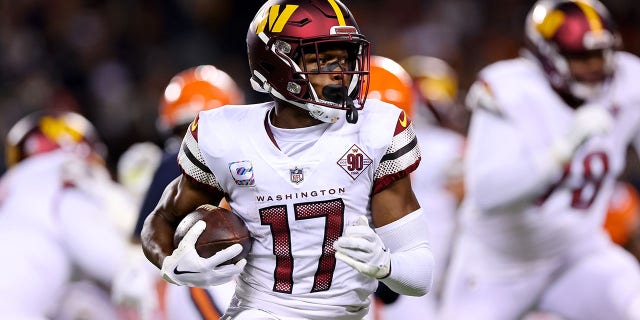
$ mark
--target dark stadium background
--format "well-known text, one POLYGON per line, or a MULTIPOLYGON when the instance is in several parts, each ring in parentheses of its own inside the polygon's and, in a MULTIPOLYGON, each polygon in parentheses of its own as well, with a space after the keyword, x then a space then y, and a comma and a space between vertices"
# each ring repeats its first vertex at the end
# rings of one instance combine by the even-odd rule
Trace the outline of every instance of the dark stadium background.
MULTIPOLYGON (((56 0, 0 0, 0 134, 3 138, 13 122, 35 108, 69 108, 79 111, 95 123, 110 149, 109 165, 113 169, 119 155, 134 142, 147 141, 162 142, 154 126, 159 98, 168 80, 178 71, 199 64, 212 64, 229 73, 247 91, 249 103, 265 100, 265 96, 252 92, 249 87, 245 40, 248 24, 263 1, 245 0, 170 0, 149 1, 114 0, 104 1, 56 0)), ((524 18, 533 1, 509 0, 344 0, 354 14, 362 30, 373 43, 373 53, 398 60, 411 54, 433 55, 448 61, 459 73, 462 95, 481 67, 496 60, 516 56, 521 43, 524 18)), ((633 0, 605 0, 619 27, 628 51, 640 54, 640 2, 633 0)), ((637 170, 632 178, 637 179, 637 170)))

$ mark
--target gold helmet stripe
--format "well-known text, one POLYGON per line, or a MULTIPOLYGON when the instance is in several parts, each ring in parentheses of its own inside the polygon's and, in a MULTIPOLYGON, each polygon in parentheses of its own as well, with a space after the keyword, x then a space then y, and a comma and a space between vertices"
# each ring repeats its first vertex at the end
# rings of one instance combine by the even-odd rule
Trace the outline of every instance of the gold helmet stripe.
POLYGON ((563 12, 559 10, 553 10, 545 15, 543 19, 538 23, 536 24, 536 28, 541 35, 545 39, 549 39, 553 37, 559 28, 565 20, 565 16, 563 12))
POLYGON ((58 119, 51 117, 46 116, 42 119, 40 123, 40 129, 43 133, 43 134, 57 143, 64 142, 64 139, 69 139, 75 143, 81 141, 83 137, 82 133, 73 128, 65 123, 63 119, 58 119))
POLYGON ((267 17, 262 18, 256 29, 256 35, 264 31, 264 29, 268 21, 269 30, 272 32, 281 32, 291 16, 299 6, 297 5, 286 5, 282 13, 280 13, 280 5, 274 5, 269 8, 268 15, 267 17))
POLYGON ((265 16, 265 11, 267 10, 260 10, 262 11, 257 14, 261 16, 261 19, 256 28, 256 34, 259 34, 263 32, 267 22, 267 16, 265 16))
POLYGON ((346 24, 342 12, 339 7, 335 1, 336 0, 328 0, 328 1, 334 10, 335 12, 340 26, 346 26, 346 24))
POLYGON ((272 32, 281 32, 291 16, 294 12, 299 6, 297 5, 286 5, 283 12, 279 15, 279 5, 271 7, 269 15, 269 23, 272 32))
POLYGON ((586 17, 589 24, 591 30, 595 33, 601 33, 603 30, 603 26, 600 17, 594 8, 589 4, 582 1, 576 1, 575 4, 582 10, 586 17))

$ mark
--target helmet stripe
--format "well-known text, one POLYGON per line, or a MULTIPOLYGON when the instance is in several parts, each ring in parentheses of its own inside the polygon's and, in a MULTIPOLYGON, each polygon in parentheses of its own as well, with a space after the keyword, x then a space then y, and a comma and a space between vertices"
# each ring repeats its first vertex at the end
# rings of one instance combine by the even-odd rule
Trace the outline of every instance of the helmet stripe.
POLYGON ((328 0, 328 1, 334 10, 335 12, 340 26, 346 26, 345 20, 341 10, 335 1, 336 0, 328 0))
POLYGON ((259 34, 263 32, 267 22, 268 17, 266 15, 266 10, 261 9, 261 11, 256 15, 261 17, 261 19, 258 24, 256 28, 256 34, 259 34))
POLYGON ((544 15, 540 22, 536 22, 536 29, 541 35, 544 39, 548 39, 552 38, 565 20, 565 16, 563 12, 559 10, 555 10, 548 13, 547 12, 543 12, 544 15))
POLYGON ((299 6, 297 5, 286 5, 283 12, 280 15, 279 10, 279 4, 270 8, 269 19, 269 23, 272 32, 281 32, 286 24, 293 13, 299 6))
POLYGON ((291 16, 299 6, 297 5, 286 5, 282 13, 280 13, 280 5, 274 5, 269 8, 267 16, 261 15, 263 16, 256 28, 256 34, 263 32, 268 23, 269 31, 274 32, 281 32, 291 16))
POLYGON ((75 143, 81 141, 83 137, 81 133, 65 123, 64 120, 50 117, 44 117, 40 123, 40 129, 47 138, 51 139, 57 143, 65 142, 62 139, 71 139, 75 143))
POLYGON ((594 8, 590 5, 581 1, 576 1, 575 4, 582 10, 586 17, 590 27, 590 29, 596 33, 599 33, 603 31, 603 25, 599 15, 594 8))

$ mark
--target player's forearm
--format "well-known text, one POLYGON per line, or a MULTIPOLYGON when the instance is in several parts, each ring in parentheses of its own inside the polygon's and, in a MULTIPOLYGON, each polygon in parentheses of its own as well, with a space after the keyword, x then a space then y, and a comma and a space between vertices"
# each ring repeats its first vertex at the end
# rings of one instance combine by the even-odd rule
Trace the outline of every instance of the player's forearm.
POLYGON ((142 247, 145 255, 151 262, 159 268, 161 268, 164 258, 172 253, 174 249, 173 242, 173 236, 175 229, 158 211, 156 211, 147 217, 141 232, 142 247))
POLYGON ((501 207, 530 203, 534 199, 542 195, 554 181, 554 177, 561 172, 561 167, 554 164, 550 155, 545 151, 537 152, 531 149, 530 145, 508 120, 484 113, 478 113, 472 124, 472 133, 465 162, 465 176, 467 188, 467 194, 473 201, 475 206, 482 211, 489 212, 501 207))
POLYGON ((421 296, 426 294, 431 290, 434 262, 433 255, 428 241, 427 224, 421 208, 412 213, 392 223, 376 229, 376 231, 386 246, 391 252, 391 267, 390 275, 380 280, 391 289, 396 292, 404 295, 417 296, 421 296))
POLYGON ((525 205, 541 196, 551 185, 555 175, 561 172, 550 169, 544 173, 538 170, 533 164, 520 162, 508 165, 487 173, 482 176, 470 177, 467 182, 469 190, 468 194, 472 195, 475 204, 481 211, 490 212, 499 208, 521 204, 525 205))

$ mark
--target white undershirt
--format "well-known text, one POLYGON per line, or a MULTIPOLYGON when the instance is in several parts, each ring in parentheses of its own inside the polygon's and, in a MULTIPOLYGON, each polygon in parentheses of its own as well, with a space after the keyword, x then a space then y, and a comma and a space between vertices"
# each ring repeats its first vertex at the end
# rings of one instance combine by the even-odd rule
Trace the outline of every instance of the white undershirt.
POLYGON ((286 129, 275 127, 269 119, 269 125, 274 138, 278 145, 281 151, 290 157, 294 157, 311 147, 322 135, 331 123, 323 123, 308 127, 292 129, 286 129))

